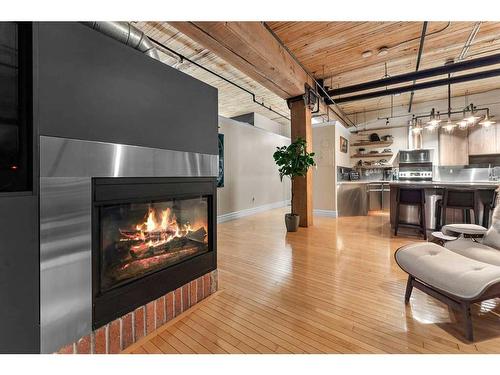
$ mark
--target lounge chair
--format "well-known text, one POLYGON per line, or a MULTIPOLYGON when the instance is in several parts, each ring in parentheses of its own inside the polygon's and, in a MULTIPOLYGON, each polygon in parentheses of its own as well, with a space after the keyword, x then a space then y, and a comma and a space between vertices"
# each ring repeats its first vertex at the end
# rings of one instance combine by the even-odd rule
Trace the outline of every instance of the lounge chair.
POLYGON ((447 225, 442 228, 443 234, 453 241, 448 241, 442 246, 429 242, 406 245, 398 249, 395 254, 396 263, 409 275, 405 295, 405 303, 409 302, 412 291, 414 287, 462 312, 465 324, 465 336, 468 340, 473 341, 473 329, 470 308, 471 304, 500 296, 500 205, 497 204, 493 213, 492 224, 489 229, 473 224, 457 224, 447 225))

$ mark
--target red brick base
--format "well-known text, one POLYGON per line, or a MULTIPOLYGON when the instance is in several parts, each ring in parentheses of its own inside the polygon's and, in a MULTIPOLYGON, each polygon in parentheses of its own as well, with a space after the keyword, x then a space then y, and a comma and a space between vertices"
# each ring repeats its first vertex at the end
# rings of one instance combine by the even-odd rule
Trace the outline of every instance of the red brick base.
POLYGON ((56 353, 63 354, 116 354, 178 315, 217 290, 217 270, 215 270, 145 305, 111 322, 73 343, 66 345, 56 353))

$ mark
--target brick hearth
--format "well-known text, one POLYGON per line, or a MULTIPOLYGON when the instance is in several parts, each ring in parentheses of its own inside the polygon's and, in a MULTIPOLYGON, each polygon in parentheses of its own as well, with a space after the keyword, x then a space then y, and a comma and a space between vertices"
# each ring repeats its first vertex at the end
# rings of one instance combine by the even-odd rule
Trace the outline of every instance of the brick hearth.
POLYGON ((60 349, 58 354, 117 354, 138 340, 188 309, 203 299, 217 291, 217 271, 215 270, 169 293, 101 327, 90 334, 60 349))

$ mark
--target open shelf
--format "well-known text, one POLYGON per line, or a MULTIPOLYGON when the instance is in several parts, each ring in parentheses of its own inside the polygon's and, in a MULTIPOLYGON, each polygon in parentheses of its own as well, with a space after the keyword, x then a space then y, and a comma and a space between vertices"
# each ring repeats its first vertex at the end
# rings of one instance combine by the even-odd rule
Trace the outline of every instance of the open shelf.
POLYGON ((359 142, 353 143, 352 142, 351 147, 384 147, 392 145, 393 141, 377 141, 373 142, 359 142))
POLYGON ((391 157, 395 154, 391 153, 380 153, 372 154, 366 153, 368 154, 355 154, 350 157, 353 158, 374 158, 387 157, 391 157))
POLYGON ((366 170, 371 169, 384 169, 393 168, 393 166, 391 165, 374 165, 372 166, 355 166, 354 169, 366 170))

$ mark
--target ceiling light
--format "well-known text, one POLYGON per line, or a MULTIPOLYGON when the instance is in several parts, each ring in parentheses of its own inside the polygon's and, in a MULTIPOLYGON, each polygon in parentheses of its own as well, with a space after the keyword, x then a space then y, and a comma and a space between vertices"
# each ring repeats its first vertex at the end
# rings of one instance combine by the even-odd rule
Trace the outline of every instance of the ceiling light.
POLYGON ((430 116, 430 120, 427 123, 426 129, 433 130, 439 125, 440 121, 441 123, 439 111, 436 116, 435 110, 436 109, 432 108, 430 116))
POLYGON ((465 119, 460 120, 457 124, 459 128, 459 129, 463 130, 467 129, 467 128, 469 124, 469 122, 467 118, 463 118, 465 119))
POLYGON ((430 131, 434 131, 438 127, 438 123, 436 122, 429 122, 425 127, 426 129, 430 131))
POLYGON ((491 120, 490 116, 489 115, 489 111, 487 111, 487 113, 484 119, 479 122, 479 124, 485 127, 488 127, 496 123, 495 121, 491 120))
POLYGON ((452 123, 451 119, 448 119, 448 120, 444 126, 442 127, 449 133, 451 133, 454 129, 456 126, 456 125, 452 123))
POLYGON ((367 51, 362 52, 362 56, 363 58, 367 58, 371 56, 373 55, 371 54, 373 54, 371 50, 367 50, 367 51))
POLYGON ((379 56, 383 56, 388 54, 388 49, 389 51, 388 47, 384 46, 383 46, 379 48, 377 55, 379 56))
POLYGON ((464 111, 464 120, 468 122, 469 124, 474 125, 476 122, 480 117, 475 115, 476 114, 476 110, 474 105, 471 103, 464 111), (465 114, 466 110, 468 113, 470 110, 470 115, 466 117, 465 114))
POLYGON ((471 124, 475 124, 475 123, 479 118, 478 116, 474 116, 472 113, 471 115, 463 119, 468 123, 471 124))

